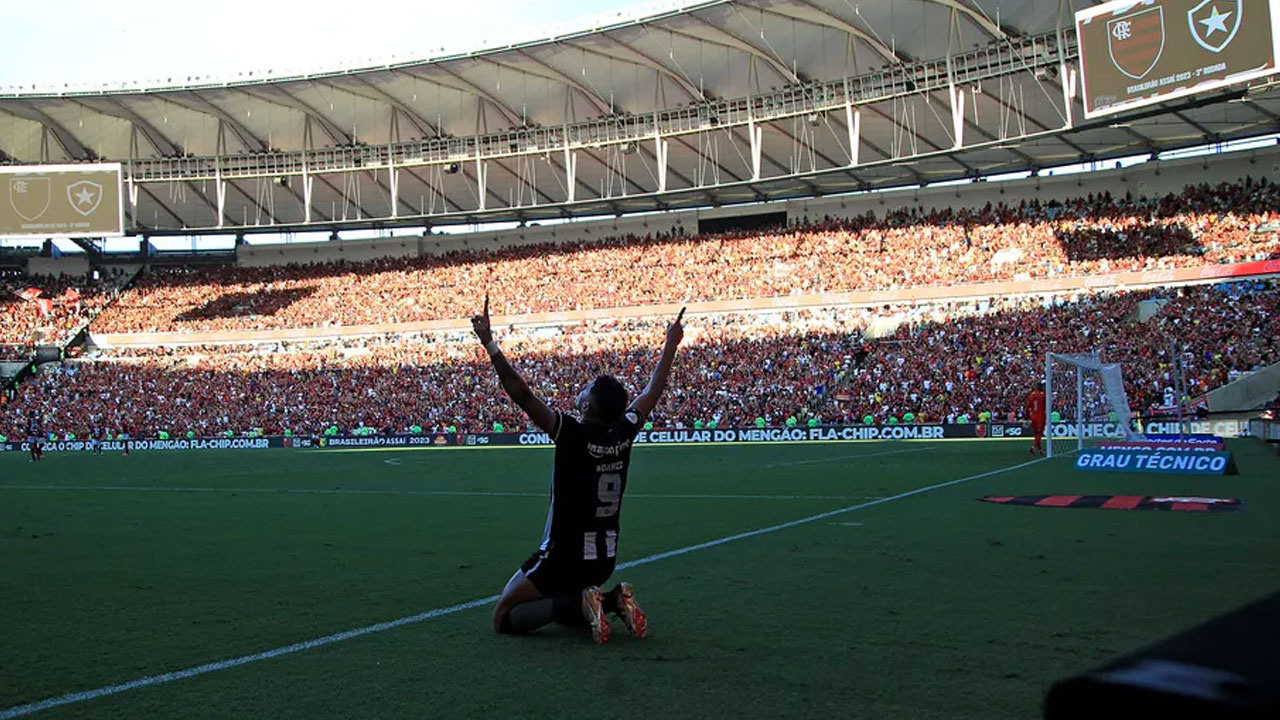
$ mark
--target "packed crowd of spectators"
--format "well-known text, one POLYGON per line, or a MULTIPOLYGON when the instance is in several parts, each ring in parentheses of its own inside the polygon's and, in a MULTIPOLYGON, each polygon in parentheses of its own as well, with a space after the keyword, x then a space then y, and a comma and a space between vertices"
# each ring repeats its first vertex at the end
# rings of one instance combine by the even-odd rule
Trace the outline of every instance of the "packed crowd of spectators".
POLYGON ((101 310, 112 298, 122 279, 118 273, 94 276, 33 277, 13 270, 0 272, 0 361, 29 359, 32 348, 38 344, 61 345, 101 310))
MULTIPOLYGON (((1103 295, 1042 304, 1034 300, 1001 300, 989 314, 941 313, 912 328, 907 339, 895 348, 886 343, 876 350, 868 373, 852 373, 848 387, 854 405, 873 408, 877 419, 917 407, 936 421, 991 412, 993 418, 1021 417, 1023 398, 1043 378, 1045 352, 1071 354, 1099 350, 1103 361, 1121 364, 1130 405, 1138 413, 1164 405, 1175 384, 1171 357, 1173 340, 1183 357, 1189 398, 1198 397, 1226 383, 1232 371, 1248 371, 1280 361, 1280 297, 1272 283, 1242 283, 1250 288, 1240 293, 1205 288, 1103 295), (1156 302, 1159 310, 1146 322, 1138 321, 1138 304, 1144 301, 1156 302)), ((1066 415, 1074 414, 1074 377, 1070 372, 1059 377, 1058 408, 1066 415)))
MULTIPOLYGON (((855 423, 974 421, 984 412, 994 419, 1020 418, 1026 393, 1042 378, 1044 353, 1100 350, 1105 361, 1121 363, 1134 409, 1156 405, 1172 385, 1170 339, 1186 353, 1190 394, 1198 395, 1225 382, 1229 373, 1280 361, 1280 291, 1269 281, 1219 287, 936 305, 691 316, 671 386, 652 421, 664 427, 781 425, 790 422, 855 423), (1155 315, 1140 322, 1137 308, 1146 300, 1155 315)), ((457 429, 468 432, 525 428, 527 420, 503 393, 480 346, 465 332, 274 345, 239 345, 125 350, 109 357, 49 365, 0 409, 0 435, 19 438, 32 411, 44 419, 48 432, 84 436, 92 430, 154 437, 161 432, 205 436, 250 432, 307 434, 457 429)), ((614 373, 634 392, 643 387, 657 358, 666 318, 648 318, 500 332, 498 341, 535 390, 554 407, 569 410, 578 392, 599 373, 614 373)))
POLYGON ((625 237, 591 243, 525 246, 488 252, 460 252, 438 257, 299 266, 175 268, 150 271, 92 326, 96 332, 212 331, 393 323, 463 317, 487 286, 495 291, 495 315, 653 304, 677 299, 716 300, 1076 275, 1125 270, 1162 269, 1280 257, 1280 188, 1265 181, 1248 180, 1235 184, 1187 187, 1182 193, 1153 199, 1132 199, 1103 194, 1062 201, 1036 201, 958 210, 907 211, 815 222, 772 231, 738 231, 704 236, 625 237))

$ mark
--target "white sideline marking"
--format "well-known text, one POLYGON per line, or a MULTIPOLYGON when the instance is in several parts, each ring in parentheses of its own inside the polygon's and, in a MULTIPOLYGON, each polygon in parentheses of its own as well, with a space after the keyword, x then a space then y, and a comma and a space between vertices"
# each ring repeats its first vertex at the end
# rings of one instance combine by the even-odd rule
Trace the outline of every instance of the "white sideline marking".
POLYGON ((842 460, 883 456, 907 453, 919 452, 923 448, 912 448, 864 454, 853 454, 814 459, 773 463, 765 466, 769 468, 798 465, 828 462, 842 460))
MULTIPOLYGON (((296 643, 266 651, 213 662, 185 669, 145 677, 123 683, 64 695, 0 710, 0 720, 7 720, 32 714, 44 710, 122 693, 130 690, 153 686, 287 655, 488 605, 498 599, 498 594, 486 597, 296 643)), ((640 566, 705 549, 802 525, 861 509, 887 503, 950 486, 1023 468, 1046 460, 1042 457, 1015 465, 961 478, 925 486, 901 493, 806 517, 712 540, 618 564, 616 570, 640 566)))
POLYGON ((402 462, 398 459, 394 458, 391 458, 384 460, 385 464, 396 466, 400 466, 402 462))
MULTIPOLYGON (((548 492, 423 490, 371 489, 261 488, 222 488, 166 486, 85 486, 55 485, 0 485, 0 490, 104 491, 135 492, 292 494, 347 495, 408 495, 431 496, 489 497, 549 498, 548 492)), ((860 500, 877 499, 883 496, 780 494, 687 494, 627 493, 626 498, 653 499, 749 499, 772 500, 860 500)))

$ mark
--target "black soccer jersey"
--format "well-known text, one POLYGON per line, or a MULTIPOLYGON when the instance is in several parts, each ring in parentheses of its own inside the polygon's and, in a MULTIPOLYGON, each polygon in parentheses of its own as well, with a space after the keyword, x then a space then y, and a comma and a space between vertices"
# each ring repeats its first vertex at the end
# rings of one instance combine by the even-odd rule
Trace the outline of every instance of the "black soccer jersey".
POLYGON ((632 443, 638 431, 638 416, 629 409, 622 418, 608 426, 583 423, 563 413, 557 413, 556 429, 552 435, 556 446, 550 505, 541 550, 566 558, 571 557, 585 561, 612 560, 616 555, 622 498, 625 491, 632 443))

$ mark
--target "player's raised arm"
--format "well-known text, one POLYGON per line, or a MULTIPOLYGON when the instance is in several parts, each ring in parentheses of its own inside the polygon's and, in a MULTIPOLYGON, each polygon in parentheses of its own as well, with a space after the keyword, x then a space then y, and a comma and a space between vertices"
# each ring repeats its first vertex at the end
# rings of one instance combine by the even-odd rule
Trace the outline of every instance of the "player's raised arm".
POLYGON ((483 314, 472 317, 471 321, 474 331, 488 353, 504 390, 511 398, 528 416, 537 427, 548 433, 555 433, 556 416, 541 399, 534 395, 526 382, 507 360, 493 339, 489 313, 489 299, 486 293, 483 314))
POLYGON ((683 330, 682 319, 686 308, 682 308, 676 319, 669 326, 666 332, 666 338, 660 359, 647 386, 631 406, 639 418, 638 422, 643 422, 655 408, 666 388, 674 358, 679 345, 683 338, 683 330))

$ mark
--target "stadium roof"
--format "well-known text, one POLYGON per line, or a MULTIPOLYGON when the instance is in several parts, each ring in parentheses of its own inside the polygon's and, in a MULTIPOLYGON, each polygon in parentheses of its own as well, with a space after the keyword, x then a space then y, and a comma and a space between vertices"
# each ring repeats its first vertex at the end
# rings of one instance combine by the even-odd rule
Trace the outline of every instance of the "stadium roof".
POLYGON ((1168 104, 1101 122, 1084 122, 1078 94, 1070 101, 1060 62, 1075 57, 1070 7, 1055 0, 712 0, 636 20, 506 47, 362 69, 207 83, 176 78, 171 86, 85 91, 0 90, 0 162, 23 163, 107 160, 126 162, 141 188, 130 211, 131 229, 152 232, 238 227, 364 225, 381 220, 441 223, 639 211, 924 183, 1146 152, 1272 131, 1280 126, 1280 95, 1267 85, 1168 104), (755 108, 777 105, 776 116, 731 119, 732 102, 748 98, 755 108), (577 143, 574 160, 558 149, 593 125, 609 129, 596 144, 577 143), (955 125, 946 74, 953 71, 965 103, 961 128, 955 125), (482 165, 466 161, 480 152, 479 136, 504 145, 482 165), (670 146, 626 138, 644 138, 660 119, 670 146), (308 156, 315 187, 290 182, 308 156), (361 171, 360 148, 374 148, 366 164, 388 172, 361 171), (839 110, 842 101, 857 96, 858 118, 839 110), (177 158, 234 158, 239 162, 184 163, 177 158), (208 185, 215 178, 228 187, 220 198, 208 185), (839 102, 824 102, 839 86, 845 90, 839 102))

